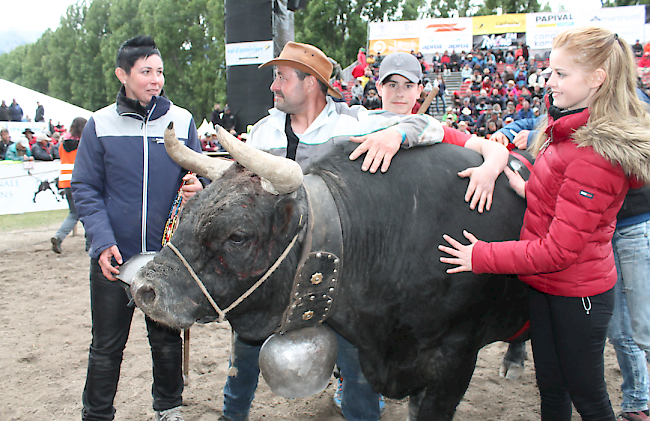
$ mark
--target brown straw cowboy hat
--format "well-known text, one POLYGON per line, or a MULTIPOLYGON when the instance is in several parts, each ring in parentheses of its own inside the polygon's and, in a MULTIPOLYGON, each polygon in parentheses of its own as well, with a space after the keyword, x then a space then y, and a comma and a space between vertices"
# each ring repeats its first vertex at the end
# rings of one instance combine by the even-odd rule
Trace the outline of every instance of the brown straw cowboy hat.
POLYGON ((279 65, 288 66, 304 72, 315 77, 322 82, 328 87, 328 93, 337 98, 341 99, 342 95, 331 86, 328 81, 333 69, 333 67, 327 56, 319 49, 311 45, 289 41, 284 47, 282 51, 278 57, 260 65, 260 68, 272 65, 279 65))

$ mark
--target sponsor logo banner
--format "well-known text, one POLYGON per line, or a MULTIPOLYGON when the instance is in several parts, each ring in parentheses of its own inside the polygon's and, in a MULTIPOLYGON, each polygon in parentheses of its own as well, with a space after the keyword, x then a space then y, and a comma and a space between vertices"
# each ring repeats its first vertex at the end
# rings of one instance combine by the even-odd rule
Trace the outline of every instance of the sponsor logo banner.
POLYGON ((506 14, 502 15, 497 15, 473 17, 473 35, 495 34, 516 33, 526 32, 526 14, 506 14))
POLYGON ((234 43, 226 44, 225 50, 226 60, 226 65, 229 66, 244 65, 261 64, 274 58, 273 55, 273 41, 258 41, 256 42, 252 42, 234 43))

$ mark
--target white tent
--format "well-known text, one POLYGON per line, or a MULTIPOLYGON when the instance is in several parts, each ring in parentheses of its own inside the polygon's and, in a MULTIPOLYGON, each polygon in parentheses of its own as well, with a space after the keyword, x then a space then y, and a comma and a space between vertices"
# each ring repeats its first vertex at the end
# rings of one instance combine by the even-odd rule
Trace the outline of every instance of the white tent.
POLYGON ((207 133, 216 135, 216 132, 212 124, 207 122, 208 121, 204 118, 202 123, 198 129, 197 130, 199 137, 200 138, 201 138, 207 133))
POLYGON ((79 117, 90 118, 92 112, 88 110, 24 87, 2 79, 0 79, 0 100, 4 100, 8 107, 14 98, 23 110, 24 117, 28 116, 33 120, 37 106, 35 102, 39 102, 44 108, 44 116, 46 124, 51 119, 54 126, 59 123, 68 128, 74 118, 79 117))

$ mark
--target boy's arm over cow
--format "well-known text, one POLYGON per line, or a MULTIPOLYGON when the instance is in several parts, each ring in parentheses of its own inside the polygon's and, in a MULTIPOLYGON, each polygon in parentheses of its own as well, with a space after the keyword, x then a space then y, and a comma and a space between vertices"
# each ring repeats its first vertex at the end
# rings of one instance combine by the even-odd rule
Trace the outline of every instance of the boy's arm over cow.
POLYGON ((352 153, 349 159, 354 160, 366 153, 362 166, 362 170, 374 173, 381 167, 381 172, 386 172, 394 155, 399 151, 400 147, 407 148, 422 145, 428 145, 441 142, 444 136, 442 125, 432 117, 425 114, 416 114, 403 116, 392 113, 382 112, 378 113, 360 113, 361 128, 364 129, 360 132, 369 134, 351 137, 350 142, 361 143, 352 153))

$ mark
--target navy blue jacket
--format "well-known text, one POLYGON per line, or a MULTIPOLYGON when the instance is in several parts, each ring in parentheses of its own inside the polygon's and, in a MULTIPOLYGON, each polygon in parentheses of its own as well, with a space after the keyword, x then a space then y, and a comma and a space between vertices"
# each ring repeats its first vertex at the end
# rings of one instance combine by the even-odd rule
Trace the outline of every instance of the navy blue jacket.
POLYGON ((107 248, 117 244, 124 261, 142 251, 160 251, 164 228, 173 202, 186 172, 167 155, 163 140, 164 130, 172 120, 178 139, 197 152, 202 150, 192 115, 187 111, 174 105, 164 96, 154 97, 146 110, 138 103, 125 97, 123 87, 116 102, 94 113, 84 128, 77 152, 71 185, 75 205, 91 243, 90 256, 96 258, 107 248))

